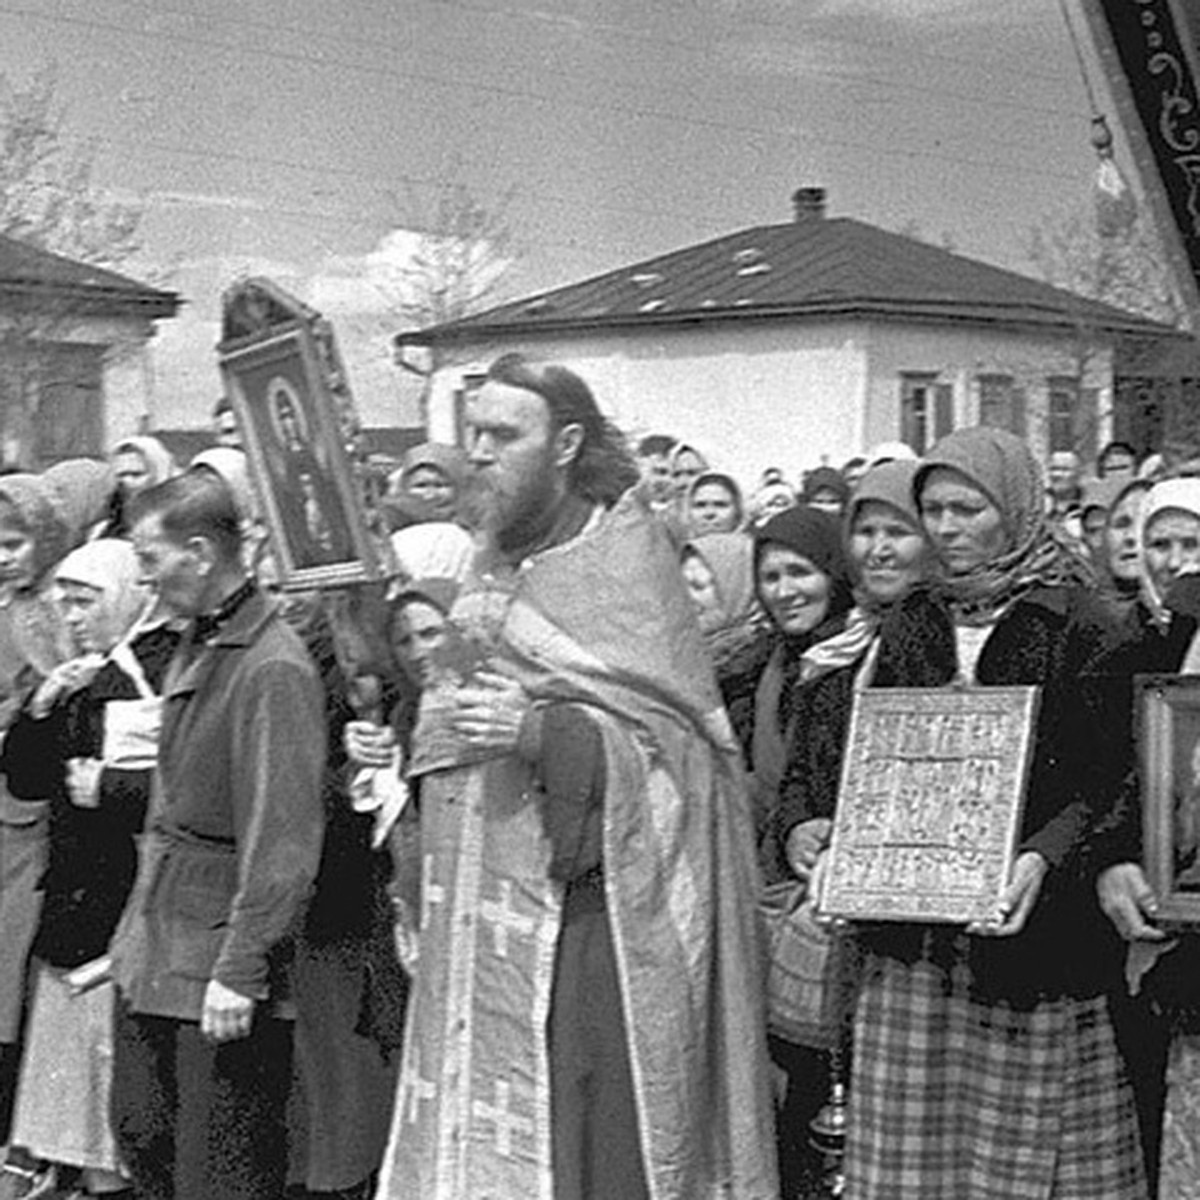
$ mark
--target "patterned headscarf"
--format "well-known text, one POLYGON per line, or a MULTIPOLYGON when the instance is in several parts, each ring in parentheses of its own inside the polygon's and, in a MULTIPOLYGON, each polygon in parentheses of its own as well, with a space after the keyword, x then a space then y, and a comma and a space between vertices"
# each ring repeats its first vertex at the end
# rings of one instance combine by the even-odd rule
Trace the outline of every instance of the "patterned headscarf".
POLYGON ((937 442, 921 465, 914 480, 913 494, 919 508, 921 494, 932 470, 951 469, 985 494, 1001 513, 1008 545, 996 559, 962 575, 944 575, 936 589, 946 598, 957 622, 983 624, 992 620, 1023 594, 1036 587, 1095 586, 1094 572, 1078 550, 1061 535, 1045 513, 1043 483, 1039 466, 1023 440, 1004 430, 980 426, 958 430, 937 442))

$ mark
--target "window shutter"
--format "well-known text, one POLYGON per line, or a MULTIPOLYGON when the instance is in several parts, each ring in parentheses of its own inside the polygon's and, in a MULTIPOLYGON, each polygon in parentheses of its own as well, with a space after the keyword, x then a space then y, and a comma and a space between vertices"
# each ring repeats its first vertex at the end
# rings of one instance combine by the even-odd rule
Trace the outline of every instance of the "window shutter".
POLYGON ((934 439, 938 440, 953 431, 953 391, 950 384, 941 383, 934 385, 934 439))
POLYGON ((1010 431, 1023 439, 1027 437, 1027 399, 1024 387, 1014 387, 1011 392, 1010 431))

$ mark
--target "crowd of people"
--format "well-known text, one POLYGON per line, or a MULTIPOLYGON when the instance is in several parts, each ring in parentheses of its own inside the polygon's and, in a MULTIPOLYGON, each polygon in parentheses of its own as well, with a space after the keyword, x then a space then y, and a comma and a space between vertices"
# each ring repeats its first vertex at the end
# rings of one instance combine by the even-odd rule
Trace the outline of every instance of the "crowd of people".
MULTIPOLYGON (((121 440, 106 463, 72 459, 37 474, 0 474, 0 948, 0 1136, 11 1197, 495 1200, 789 1200, 821 1194, 831 1165, 812 1129, 836 1079, 847 1086, 842 1194, 855 1200, 1139 1200, 1200 1190, 1200 999, 1193 938, 1162 922, 1142 864, 1142 790, 1135 738, 1135 677, 1200 672, 1200 477, 1112 442, 1087 480, 1075 455, 1054 455, 1045 474, 1022 438, 985 426, 951 432, 920 458, 899 442, 792 481, 775 466, 746 490, 686 441, 663 433, 628 445, 573 371, 511 354, 497 360, 467 404, 467 445, 416 447, 369 499, 392 573, 384 600, 349 608, 334 594, 284 592, 231 411, 218 406, 219 443, 180 469, 152 436, 121 440), (884 922, 832 925, 820 908, 852 711, 867 688, 1037 687, 1028 774, 1010 876, 993 918, 971 924, 884 922)), ((1173 840, 1180 889, 1199 888, 1197 788, 1182 768, 1173 840)))

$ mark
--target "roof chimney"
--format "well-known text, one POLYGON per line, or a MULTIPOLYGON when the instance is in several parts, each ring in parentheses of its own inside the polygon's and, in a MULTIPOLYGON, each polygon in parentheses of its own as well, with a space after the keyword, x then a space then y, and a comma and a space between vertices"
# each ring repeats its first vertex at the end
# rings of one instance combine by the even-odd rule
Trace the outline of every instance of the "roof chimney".
POLYGON ((797 222, 822 219, 825 215, 826 199, 826 189, 818 186, 799 187, 793 194, 793 199, 795 218, 797 222))

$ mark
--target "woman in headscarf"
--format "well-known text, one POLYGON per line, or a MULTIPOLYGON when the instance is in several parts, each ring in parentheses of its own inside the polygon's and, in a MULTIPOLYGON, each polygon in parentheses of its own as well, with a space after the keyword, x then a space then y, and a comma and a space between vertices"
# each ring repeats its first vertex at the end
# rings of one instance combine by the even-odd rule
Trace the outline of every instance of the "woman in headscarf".
MULTIPOLYGON (((45 579, 70 546, 69 531, 52 494, 38 475, 16 474, 0 478, 0 732, 8 729, 27 691, 70 655, 70 646, 45 579)), ((17 803, 0 783, 0 954, 4 957, 0 973, 0 1136, 7 1128, 15 1082, 27 956, 36 925, 40 898, 35 886, 43 869, 47 835, 47 806, 17 803)))
POLYGON ((458 506, 467 471, 467 457, 460 447, 432 442, 428 442, 412 448, 404 454, 399 470, 389 478, 386 500, 400 503, 407 517, 406 523, 425 521, 453 522, 459 517, 458 506))
POLYGON ((805 711, 788 748, 787 767, 781 785, 775 832, 791 873, 806 880, 818 852, 826 846, 835 805, 845 739, 854 692, 870 685, 879 646, 878 630, 883 617, 915 587, 925 581, 933 565, 929 545, 911 490, 920 463, 915 460, 896 460, 870 469, 860 482, 847 515, 846 532, 848 555, 856 576, 855 601, 850 625, 860 631, 861 654, 818 680, 804 693, 805 711))
POLYGON ((687 535, 693 539, 714 534, 726 534, 738 531, 744 523, 744 505, 740 489, 734 479, 725 473, 706 471, 697 476, 685 494, 683 510, 684 524, 687 535))
POLYGON ((801 502, 805 505, 828 513, 839 518, 844 514, 849 501, 851 489, 841 472, 832 467, 821 466, 805 474, 801 502))
POLYGON ((754 572, 756 595, 774 627, 774 644, 756 689, 751 747, 756 824, 760 839, 773 820, 804 686, 863 650, 861 627, 847 628, 853 604, 851 568, 845 553, 840 524, 828 514, 809 508, 796 508, 776 515, 754 538, 754 572))
MULTIPOLYGON (((135 839, 143 828, 157 748, 162 682, 179 636, 160 623, 133 629, 149 603, 131 545, 124 540, 100 539, 67 554, 55 573, 59 602, 76 657, 55 668, 36 690, 6 736, 1 762, 13 796, 36 801, 49 796, 51 809, 48 865, 40 883, 42 908, 33 944, 32 995, 11 1140, 45 1162, 80 1173, 81 1194, 98 1195, 127 1189, 107 1117, 111 1077, 111 1034, 115 996, 107 971, 106 950, 133 882, 136 865, 135 839)), ((59 1169, 58 1187, 67 1185, 59 1169)))
POLYGON ((125 537, 128 532, 125 514, 130 499, 135 495, 177 474, 178 470, 173 458, 162 442, 151 436, 139 435, 122 439, 113 448, 110 459, 116 480, 116 490, 113 494, 109 518, 99 536, 108 537, 125 537))
MULTIPOLYGON (((1115 1042, 1105 996, 1116 952, 1095 902, 1089 842, 1114 809, 1130 758, 1127 690, 1103 672, 1114 629, 1094 590, 1089 568, 1045 517, 1040 471, 1023 441, 999 429, 958 430, 935 445, 916 475, 913 493, 942 570, 934 586, 911 592, 885 619, 872 686, 1033 685, 1041 689, 1014 860, 994 920, 964 926, 897 924, 861 931, 866 960, 854 1025, 854 1059, 845 1164, 848 1193, 861 1200, 909 1194, 937 1200, 1053 1196, 1061 1200, 1140 1198, 1146 1195, 1132 1095, 1115 1042)), ((813 870, 818 888, 824 859, 813 870)))
POLYGON ((798 501, 798 496, 795 490, 780 474, 763 482, 751 499, 749 507, 749 522, 752 530, 757 530, 776 514, 794 506, 798 501))
POLYGON ((1107 518, 1125 481, 1117 479, 1087 479, 1082 486, 1079 513, 1081 536, 1088 556, 1098 577, 1102 578, 1106 571, 1105 560, 1107 518))
POLYGON ((697 448, 684 442, 677 442, 669 454, 669 467, 676 497, 681 505, 693 482, 700 474, 708 469, 708 460, 697 448))
POLYGON ((797 1194, 818 1182, 822 1161, 811 1145, 811 1123, 828 1094, 831 1038, 840 1037, 839 1011, 830 1004, 831 1028, 808 1031, 787 1018, 798 1007, 788 1004, 789 976, 785 952, 781 952, 782 920, 803 921, 809 943, 828 945, 828 934, 815 925, 807 882, 819 854, 829 843, 847 732, 855 695, 871 683, 879 641, 877 632, 884 615, 927 576, 931 565, 929 546, 911 493, 918 462, 892 461, 868 470, 858 485, 847 516, 845 532, 849 560, 856 576, 855 606, 848 618, 842 660, 800 687, 774 821, 768 833, 780 883, 770 889, 767 912, 776 936, 769 990, 773 1056, 788 1069, 789 1089, 778 1121, 785 1194, 797 1194))
POLYGON ((742 533, 710 534, 685 546, 682 557, 682 569, 714 667, 724 703, 732 725, 749 763, 750 741, 753 729, 754 693, 771 648, 770 625, 755 591, 752 540, 742 533))
POLYGON ((1116 492, 1108 509, 1097 569, 1102 593, 1120 617, 1128 617, 1140 598, 1143 577, 1142 544, 1143 513, 1147 496, 1153 485, 1149 480, 1135 478, 1127 482, 1116 492))
POLYGON ((62 460, 47 468, 40 477, 66 530, 69 543, 75 546, 100 535, 110 514, 115 490, 115 475, 110 464, 84 458, 62 460))
MULTIPOLYGON (((1154 898, 1141 866, 1141 808, 1136 776, 1132 775, 1125 819, 1096 851, 1099 903, 1123 938, 1131 944, 1126 974, 1115 983, 1110 1003, 1118 1039, 1133 1082, 1151 1195, 1189 1196, 1195 1184, 1194 1164, 1200 1154, 1194 1112, 1200 1091, 1200 1039, 1195 1032, 1197 946, 1193 938, 1167 944, 1154 919, 1154 898)), ((1111 574, 1121 602, 1126 639, 1120 648, 1118 668, 1125 679, 1138 674, 1195 673, 1200 667, 1196 636, 1200 611, 1200 479, 1188 478, 1151 483, 1137 479, 1127 485, 1110 513, 1111 574)), ((1197 843, 1197 821, 1191 797, 1184 797, 1176 814, 1174 845, 1177 853, 1197 843)))

